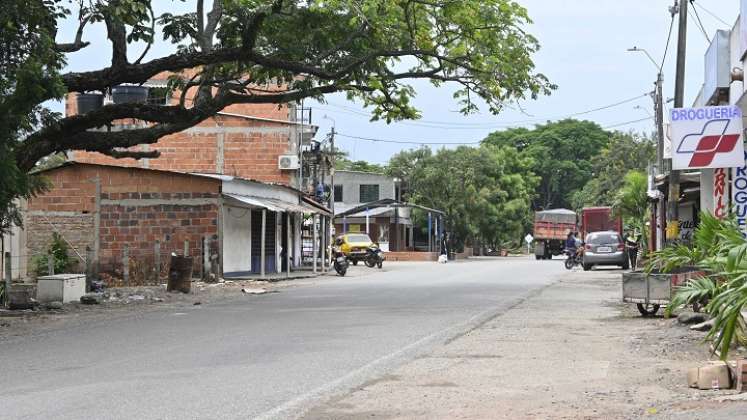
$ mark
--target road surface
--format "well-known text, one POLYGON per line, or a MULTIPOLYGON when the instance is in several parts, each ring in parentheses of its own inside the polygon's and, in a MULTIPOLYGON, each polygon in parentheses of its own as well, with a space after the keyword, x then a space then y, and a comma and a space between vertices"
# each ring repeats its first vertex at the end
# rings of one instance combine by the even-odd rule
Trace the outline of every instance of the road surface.
POLYGON ((541 261, 525 258, 501 258, 444 264, 418 263, 386 263, 383 270, 352 266, 348 276, 323 278, 313 284, 282 289, 279 293, 246 297, 200 306, 161 309, 126 318, 104 320, 87 326, 73 325, 50 332, 0 342, 0 360, 3 382, 0 400, 3 418, 44 419, 119 419, 296 418, 328 397, 375 379, 408 361, 459 336, 513 307, 565 273, 561 260, 541 261))

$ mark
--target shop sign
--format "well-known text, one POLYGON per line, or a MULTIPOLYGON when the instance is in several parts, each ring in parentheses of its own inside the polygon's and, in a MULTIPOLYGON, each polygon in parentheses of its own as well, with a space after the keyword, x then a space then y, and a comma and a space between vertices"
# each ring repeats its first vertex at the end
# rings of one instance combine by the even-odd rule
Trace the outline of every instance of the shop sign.
POLYGON ((744 163, 744 147, 742 141, 742 135, 743 127, 741 110, 735 106, 716 106, 700 108, 675 108, 670 111, 672 146, 672 167, 676 170, 704 168, 727 168, 742 167, 744 163))

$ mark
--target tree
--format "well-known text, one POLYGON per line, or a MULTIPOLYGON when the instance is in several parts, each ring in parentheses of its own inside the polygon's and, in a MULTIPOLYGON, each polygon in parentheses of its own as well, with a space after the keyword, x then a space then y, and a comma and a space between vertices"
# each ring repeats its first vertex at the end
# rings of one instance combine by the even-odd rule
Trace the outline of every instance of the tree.
POLYGON ((535 210, 572 207, 572 199, 574 192, 581 189, 593 175, 592 158, 600 153, 608 143, 610 134, 593 122, 569 119, 537 126, 533 129, 517 128, 491 133, 482 143, 500 146, 509 146, 515 148, 534 162, 531 171, 541 178, 533 204, 535 210))
POLYGON ((646 222, 648 214, 648 198, 647 194, 648 186, 648 180, 647 176, 644 172, 636 171, 630 171, 625 175, 622 187, 616 194, 612 204, 613 212, 620 215, 626 219, 628 225, 632 227, 640 233, 642 238, 641 249, 647 249, 646 222))
POLYGON ((478 241, 496 248, 502 243, 513 240, 519 241, 523 233, 524 224, 530 212, 531 199, 538 179, 529 172, 533 162, 512 148, 486 145, 477 148, 463 146, 453 150, 445 149, 419 160, 414 166, 411 178, 411 202, 442 210, 446 213, 447 227, 458 246, 478 241))
POLYGON ((431 149, 427 147, 422 147, 418 149, 404 150, 391 157, 385 168, 386 175, 400 180, 401 201, 406 201, 409 199, 413 182, 414 171, 422 160, 429 158, 432 154, 431 149))
POLYGON ((40 180, 27 176, 26 171, 31 167, 18 167, 16 160, 16 147, 39 126, 53 123, 57 116, 40 105, 47 99, 60 97, 64 90, 58 72, 62 65, 62 56, 53 48, 56 19, 62 16, 54 1, 30 1, 10 0, 4 2, 0 11, 0 78, 0 235, 5 232, 13 225, 20 225, 21 217, 17 202, 17 198, 27 198, 45 187, 40 180))
POLYGON ((139 144, 155 143, 160 137, 192 127, 233 103, 285 103, 341 91, 371 107, 374 118, 389 121, 420 116, 410 101, 416 94, 409 81, 427 78, 435 85, 449 83, 458 86, 455 96, 465 113, 476 109, 473 99, 480 97, 492 112, 498 113, 506 102, 546 94, 554 88, 542 74, 535 73, 532 55, 539 48, 537 40, 525 31, 530 20, 526 10, 511 0, 416 1, 344 0, 214 0, 211 7, 203 0, 194 0, 194 13, 154 15, 154 0, 13 0, 4 2, 0 15, 3 41, 0 109, 2 113, 2 142, 3 170, 12 174, 13 189, 3 184, 2 208, 27 189, 21 178, 43 157, 67 150, 95 151, 118 157, 157 157, 157 152, 140 152, 126 149, 139 144), (170 87, 180 99, 168 105, 125 103, 107 105, 86 114, 62 118, 45 110, 42 104, 68 93, 102 92, 121 84, 142 84, 159 73, 170 72, 170 87), (86 29, 93 25, 103 25, 110 43, 111 64, 102 69, 63 73, 65 55, 87 49, 86 29), (124 117, 148 122, 145 127, 122 131, 90 131, 124 117), (61 19, 77 18, 79 25, 74 41, 65 43, 55 39, 61 19), (150 59, 147 54, 157 35, 177 45, 175 53, 150 59), (127 54, 144 45, 145 52, 133 61, 127 54), (72 11, 62 7, 71 3, 76 6, 72 11))
POLYGON ((372 163, 362 160, 353 161, 349 159, 345 156, 337 156, 335 162, 335 169, 340 170, 358 171, 362 172, 379 173, 384 173, 384 167, 378 164, 372 163))
POLYGON ((609 143, 600 154, 592 158, 592 176, 584 188, 574 193, 572 200, 574 210, 587 206, 611 206, 617 192, 622 186, 626 175, 629 171, 645 171, 648 165, 655 158, 656 148, 655 141, 651 138, 632 133, 614 132, 609 143))

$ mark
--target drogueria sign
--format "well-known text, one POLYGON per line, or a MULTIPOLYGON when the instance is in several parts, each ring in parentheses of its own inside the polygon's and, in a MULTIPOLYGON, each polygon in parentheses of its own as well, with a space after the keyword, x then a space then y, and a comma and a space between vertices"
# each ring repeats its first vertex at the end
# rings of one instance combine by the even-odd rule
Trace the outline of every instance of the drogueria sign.
POLYGON ((745 163, 744 156, 742 112, 737 106, 715 106, 700 108, 675 108, 670 111, 672 150, 672 169, 720 168, 743 167, 745 163))

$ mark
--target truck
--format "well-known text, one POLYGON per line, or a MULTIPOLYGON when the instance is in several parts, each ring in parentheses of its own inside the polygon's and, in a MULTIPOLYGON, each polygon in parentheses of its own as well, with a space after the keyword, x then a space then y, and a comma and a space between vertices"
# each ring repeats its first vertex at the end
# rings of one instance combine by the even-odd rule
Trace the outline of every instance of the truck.
POLYGON ((580 233, 581 235, 579 239, 584 240, 589 233, 601 231, 616 231, 622 236, 622 217, 613 217, 612 207, 587 207, 582 209, 581 216, 581 226, 580 233))
POLYGON ((563 254, 565 241, 569 232, 575 232, 577 229, 577 216, 574 211, 566 209, 555 209, 535 212, 534 226, 533 233, 535 244, 535 256, 537 260, 551 259, 555 255, 563 254))

